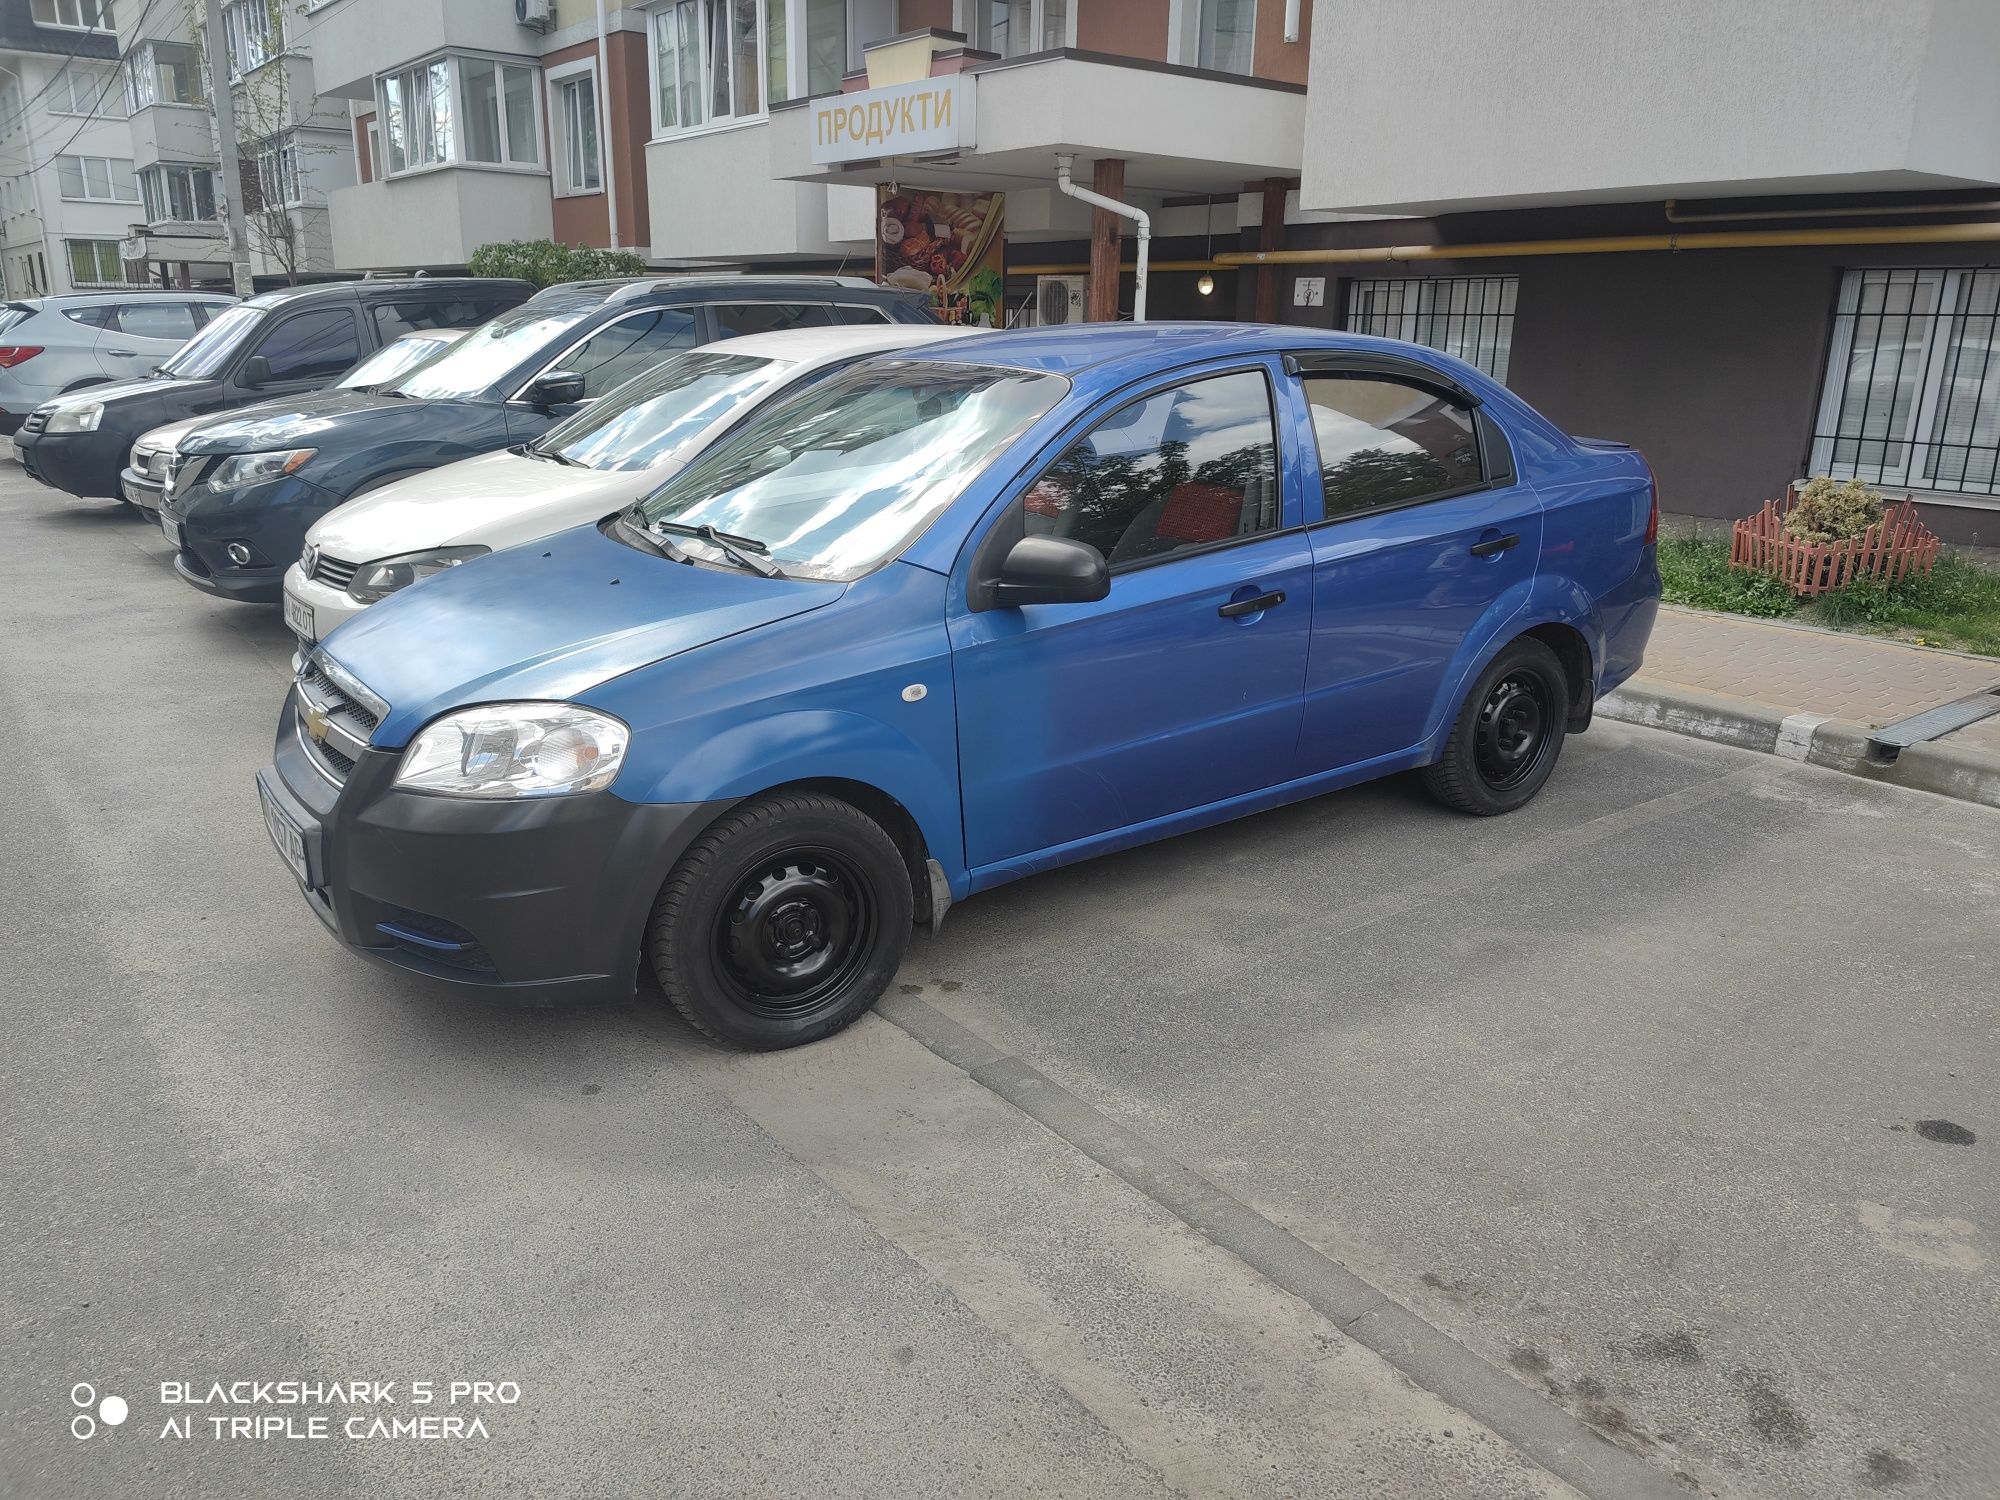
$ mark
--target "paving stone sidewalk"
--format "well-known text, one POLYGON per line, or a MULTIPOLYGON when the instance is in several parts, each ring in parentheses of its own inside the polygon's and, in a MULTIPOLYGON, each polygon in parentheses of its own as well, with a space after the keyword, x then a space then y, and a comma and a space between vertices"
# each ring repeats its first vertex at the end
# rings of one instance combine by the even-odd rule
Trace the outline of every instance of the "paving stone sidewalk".
MULTIPOLYGON (((1791 712, 1820 714, 1876 727, 2000 683, 2000 661, 1789 624, 1664 606, 1661 611, 1636 685, 1658 687, 1675 685, 1752 701, 1791 712)), ((2000 756, 2000 715, 1948 735, 1941 743, 2000 756)))

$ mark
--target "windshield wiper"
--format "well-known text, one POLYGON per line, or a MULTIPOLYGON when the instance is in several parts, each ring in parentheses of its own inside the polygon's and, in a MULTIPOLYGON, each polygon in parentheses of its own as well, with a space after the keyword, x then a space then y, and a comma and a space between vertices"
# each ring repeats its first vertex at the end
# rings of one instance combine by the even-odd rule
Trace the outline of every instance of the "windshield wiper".
POLYGON ((523 443, 510 447, 509 452, 521 456, 556 463, 563 466, 582 467, 588 466, 555 450, 544 450, 530 443, 523 443))
POLYGON ((650 529, 656 533, 664 532, 695 537, 707 542, 739 565, 766 578, 784 578, 788 576, 783 570, 760 554, 769 553, 768 545, 757 539, 721 531, 711 524, 692 526, 683 523, 663 520, 652 523, 650 529))
POLYGON ((637 523, 629 512, 621 512, 612 519, 620 531, 631 536, 658 555, 674 562, 691 565, 694 561, 690 556, 664 537, 637 523))

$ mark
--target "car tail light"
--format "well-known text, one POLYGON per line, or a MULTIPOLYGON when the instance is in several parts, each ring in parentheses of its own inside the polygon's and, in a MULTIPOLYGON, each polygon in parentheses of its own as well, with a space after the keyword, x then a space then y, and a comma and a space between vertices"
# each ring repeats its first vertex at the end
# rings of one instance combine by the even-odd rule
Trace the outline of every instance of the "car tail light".
POLYGON ((43 352, 44 346, 0 345, 0 369, 9 369, 19 365, 43 352))
POLYGON ((1657 545, 1660 521, 1660 510, 1657 477, 1648 460, 1647 465, 1649 481, 1650 509, 1643 544, 1647 546, 1657 545))

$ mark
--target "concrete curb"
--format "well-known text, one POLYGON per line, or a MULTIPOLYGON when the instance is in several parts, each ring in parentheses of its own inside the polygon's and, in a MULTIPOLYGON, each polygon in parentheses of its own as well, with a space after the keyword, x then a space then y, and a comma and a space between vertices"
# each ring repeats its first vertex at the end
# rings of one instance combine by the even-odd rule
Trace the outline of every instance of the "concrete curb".
POLYGON ((1869 779, 2000 808, 2000 756, 1940 741, 1915 744, 1889 760, 1870 753, 1868 725, 1817 715, 1791 712, 1759 702, 1677 685, 1636 680, 1599 700, 1595 712, 1606 719, 1660 729, 1783 757, 1869 779))

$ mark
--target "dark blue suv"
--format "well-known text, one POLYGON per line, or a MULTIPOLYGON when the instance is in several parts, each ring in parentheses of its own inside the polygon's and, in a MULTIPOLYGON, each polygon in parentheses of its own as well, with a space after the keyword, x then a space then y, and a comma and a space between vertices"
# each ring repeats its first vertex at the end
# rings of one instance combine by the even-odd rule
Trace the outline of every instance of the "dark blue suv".
POLYGON ((677 350, 743 334, 831 324, 935 321, 922 300, 852 278, 694 276, 566 283, 544 290, 390 384, 367 391, 325 391, 203 426, 180 441, 160 513, 182 579, 209 593, 245 602, 275 602, 281 597, 283 573, 300 553, 308 527, 331 509, 365 491, 447 463, 529 441, 555 422, 677 350))

